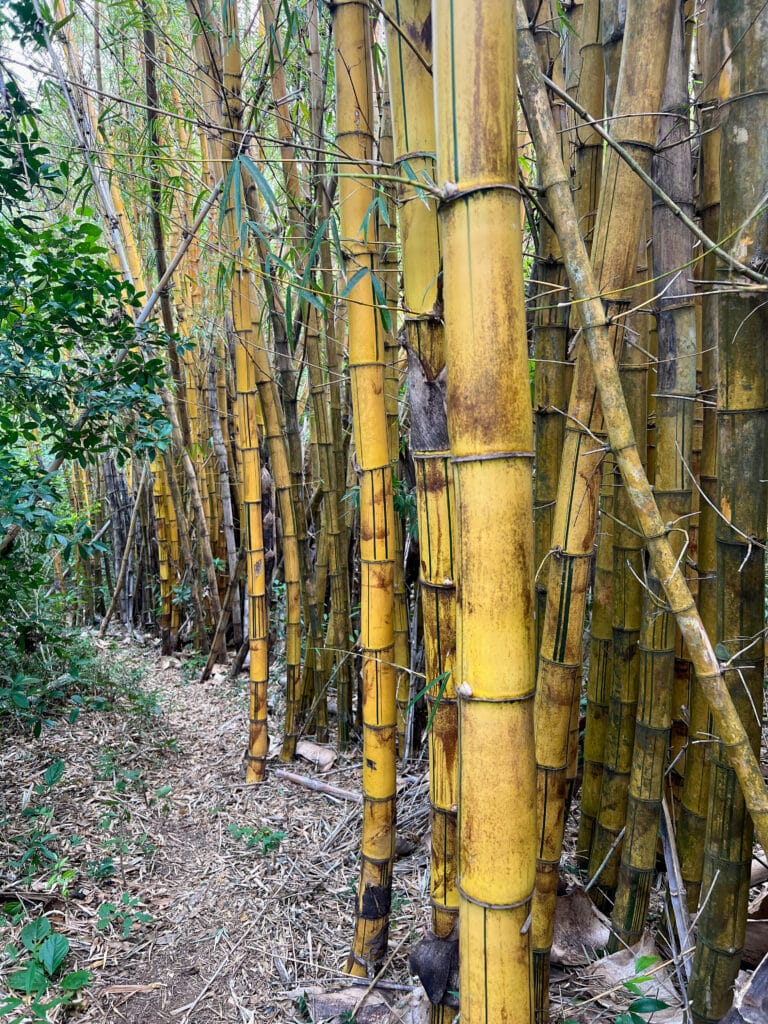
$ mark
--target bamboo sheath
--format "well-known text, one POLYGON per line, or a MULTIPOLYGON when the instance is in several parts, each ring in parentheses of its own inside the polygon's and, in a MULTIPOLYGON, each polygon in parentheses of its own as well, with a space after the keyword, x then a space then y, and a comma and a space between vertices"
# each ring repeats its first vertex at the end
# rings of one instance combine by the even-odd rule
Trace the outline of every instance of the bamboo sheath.
POLYGON ((348 973, 363 977, 386 956, 394 849, 396 720, 393 616, 395 535, 391 469, 385 399, 385 341, 371 276, 378 271, 376 226, 369 214, 373 193, 369 177, 373 152, 372 116, 373 110, 370 28, 367 2, 343 0, 331 4, 336 55, 337 127, 341 239, 348 281, 362 269, 366 270, 348 293, 349 359, 354 428, 355 456, 360 473, 361 645, 363 656, 362 701, 363 735, 363 805, 362 860, 353 943, 346 969, 348 973))
POLYGON ((459 842, 458 865, 461 1020, 470 1024, 489 1021, 529 1022, 532 1016, 530 931, 527 926, 533 886, 535 823, 535 778, 533 745, 534 623, 532 499, 532 427, 522 279, 520 204, 517 188, 517 152, 514 12, 508 3, 457 1, 433 6, 438 181, 442 183, 440 214, 443 247, 446 354, 448 367, 448 421, 456 501, 457 645, 455 672, 459 702, 459 842))
MULTIPOLYGON (((583 626, 595 532, 597 499, 605 450, 599 436, 605 427, 591 367, 584 355, 577 355, 568 412, 549 567, 545 621, 542 633, 536 694, 536 754, 538 773, 537 875, 532 924, 538 1013, 544 1018, 548 996, 548 962, 554 924, 558 870, 563 838, 569 734, 573 704, 577 700, 581 675, 583 626)), ((658 110, 671 26, 671 5, 665 0, 631 5, 627 29, 633 59, 622 68, 613 134, 638 150, 647 165, 656 139, 657 115, 644 113, 658 110)), ((643 222, 643 188, 634 175, 609 152, 606 157, 592 248, 590 273, 598 283, 592 295, 603 295, 611 312, 626 312, 626 291, 634 282, 639 238, 643 222)), ((610 345, 619 352, 623 338, 622 317, 610 325, 610 345)), ((558 231, 563 257, 565 241, 558 231)))
POLYGON ((541 168, 543 183, 556 224, 572 289, 579 305, 587 349, 594 371, 610 443, 632 499, 639 527, 645 539, 649 555, 692 658, 697 677, 708 702, 731 764, 735 771, 760 843, 768 842, 768 798, 759 765, 723 680, 721 667, 692 600, 684 573, 667 538, 668 529, 659 513, 636 451, 610 343, 608 327, 596 282, 576 225, 568 179, 560 159, 546 95, 540 76, 524 12, 518 4, 519 29, 520 82, 541 168))

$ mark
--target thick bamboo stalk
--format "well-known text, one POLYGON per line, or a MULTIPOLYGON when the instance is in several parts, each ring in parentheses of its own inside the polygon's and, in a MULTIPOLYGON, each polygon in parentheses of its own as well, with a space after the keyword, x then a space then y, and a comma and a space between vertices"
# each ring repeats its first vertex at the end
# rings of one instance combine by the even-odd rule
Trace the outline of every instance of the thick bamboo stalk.
MULTIPOLYGON (((768 384, 765 341, 768 324, 764 294, 750 295, 729 287, 737 283, 729 269, 720 265, 717 272, 724 289, 719 298, 718 377, 717 395, 718 467, 716 540, 717 562, 717 651, 727 664, 726 683, 755 753, 760 753, 765 666, 764 643, 765 548, 768 493, 765 486, 768 449, 768 384)), ((720 236, 739 261, 764 268, 768 227, 764 193, 768 176, 768 97, 766 93, 768 13, 762 3, 722 0, 718 5, 719 28, 726 48, 725 61, 718 85, 721 110, 720 236)), ((729 1010, 744 939, 749 891, 753 830, 723 743, 714 747, 702 886, 708 897, 699 917, 699 936, 689 992, 695 1022, 717 1021, 729 1010)))
POLYGON ((518 193, 514 13, 509 3, 457 1, 433 6, 437 143, 437 180, 442 183, 440 214, 443 244, 446 359, 448 366, 448 421, 456 500, 457 628, 456 687, 459 700, 459 915, 461 1020, 470 1024, 489 1021, 529 1022, 532 1015, 531 936, 526 922, 531 911, 535 831, 535 782, 533 736, 534 664, 532 482, 533 441, 522 279, 520 204, 518 193))
MULTIPOLYGON (((532 927, 535 955, 538 1012, 544 1016, 548 994, 548 969, 564 823, 569 732, 573 702, 578 699, 582 660, 582 638, 604 447, 599 438, 605 414, 597 400, 592 371, 585 357, 577 358, 569 405, 550 560, 546 618, 542 637, 536 695, 536 751, 538 770, 538 810, 537 877, 532 927)), ((638 151, 647 167, 656 137, 657 115, 646 112, 658 110, 672 13, 666 0, 631 5, 626 31, 633 59, 622 67, 614 134, 638 151)), ((598 284, 591 296, 603 295, 611 314, 623 311, 624 292, 634 283, 638 246, 644 216, 643 186, 611 150, 606 157, 593 243, 591 275, 598 284)), ((623 319, 611 323, 610 338, 612 346, 619 351, 623 340, 623 319)))
MULTIPOLYGON (((661 583, 651 567, 643 594, 643 621, 640 634, 640 692, 628 799, 626 831, 612 920, 618 947, 637 943, 645 927, 651 885, 655 869, 669 736, 671 727, 675 660, 675 622, 666 608, 661 583)), ((654 491, 661 515, 676 528, 669 536, 676 554, 685 558, 692 487, 690 477, 696 373, 696 335, 695 312, 688 282, 680 272, 691 260, 691 236, 662 203, 654 207, 654 274, 658 321, 658 361, 656 397, 657 453, 654 491)), ((692 211, 691 154, 688 140, 687 75, 684 60, 683 12, 678 10, 674 21, 670 59, 659 130, 659 151, 653 161, 654 177, 682 208, 692 211)))
MULTIPOLYGON (((385 182, 383 188, 387 213, 386 219, 379 213, 377 227, 380 250, 380 271, 386 306, 390 313, 391 323, 385 338, 386 361, 385 388, 390 457, 394 479, 400 479, 400 438, 399 399, 402 353, 397 331, 396 314, 398 303, 399 256, 393 186, 391 182, 385 182)), ((404 577, 403 518, 396 513, 395 520, 396 537, 394 597, 394 660, 396 668, 396 690, 398 753, 402 757, 413 738, 407 737, 408 709, 410 695, 408 610, 404 577)), ((387 79, 380 84, 380 115, 379 154, 384 174, 392 174, 394 153, 392 114, 387 79)))
MULTIPOLYGON (((701 297, 702 310, 701 323, 703 430, 700 481, 701 492, 698 547, 699 609, 709 637, 716 638, 716 583, 717 561, 715 534, 717 499, 717 427, 716 414, 718 327, 719 300, 716 293, 706 286, 701 297)), ((709 709, 699 687, 694 685, 690 707, 689 742, 686 757, 685 776, 679 816, 678 845, 689 910, 694 913, 698 907, 703 867, 713 726, 709 709)), ((710 2, 700 14, 697 40, 705 86, 702 94, 700 115, 702 132, 699 155, 699 188, 698 205, 702 226, 708 235, 716 237, 719 225, 720 188, 720 113, 717 87, 722 58, 722 40, 717 21, 717 5, 710 2)), ((716 256, 712 251, 703 253, 702 279, 712 282, 716 274, 716 256)))
MULTIPOLYGON (((587 866, 594 824, 598 812, 608 714, 608 703, 613 670, 612 618, 613 551, 613 501, 614 485, 613 466, 609 463, 603 469, 592 597, 589 666, 586 694, 587 699, 584 735, 581 810, 576 856, 587 866)), ((585 0, 581 16, 572 10, 571 21, 579 35, 568 33, 566 42, 568 74, 567 91, 595 116, 602 116, 604 75, 599 0, 585 0), (578 59, 568 59, 571 50, 578 49, 578 59)), ((575 169, 573 184, 574 202, 580 228, 588 253, 591 247, 599 196, 602 161, 602 141, 595 131, 569 108, 575 152, 572 159, 575 169)))
MULTIPOLYGON (((245 257, 235 213, 235 195, 229 194, 222 222, 222 242, 235 258, 230 293, 235 356, 237 440, 241 473, 240 488, 242 504, 241 525, 246 553, 246 584, 248 599, 248 633, 250 656, 249 740, 246 761, 246 781, 256 783, 264 779, 268 746, 267 721, 268 637, 269 628, 262 512, 262 476, 260 455, 259 406, 257 392, 259 352, 262 340, 258 325, 260 320, 251 275, 244 263, 245 257)), ((221 100, 227 114, 222 140, 221 158, 226 172, 239 154, 242 142, 240 131, 242 113, 240 40, 236 6, 225 3, 223 11, 221 100)), ((291 686, 291 667, 289 663, 287 683, 291 686)), ((286 548, 286 568, 290 562, 286 548)))
MULTIPOLYGON (((547 574, 545 563, 550 551, 564 430, 564 413, 568 398, 566 364, 569 305, 564 285, 565 275, 555 234, 547 217, 542 217, 539 224, 537 253, 533 273, 537 284, 531 312, 533 316, 535 449, 536 453, 536 468, 534 480, 534 532, 535 544, 537 652, 545 619, 547 574)), ((528 16, 536 17, 535 37, 543 68, 562 85, 563 69, 555 6, 550 0, 545 3, 527 3, 528 16)), ((562 132, 561 143, 565 149, 568 139, 565 130, 566 109, 561 100, 553 102, 553 115, 562 132)))
MULTIPOLYGON (((436 201, 419 188, 417 182, 435 178, 435 135, 433 85, 429 69, 432 52, 430 0, 400 0, 385 7, 393 23, 388 28, 388 56, 393 118, 396 168, 402 180, 398 190, 400 230, 402 248, 404 323, 408 356, 408 375, 411 427, 410 446, 415 468, 420 552, 420 582, 426 678, 431 685, 428 690, 431 825, 430 889, 433 935, 444 940, 453 933, 458 914, 457 866, 458 742, 458 714, 453 673, 455 655, 456 575, 454 560, 454 512, 453 477, 449 459, 445 396, 445 346, 440 289, 440 252, 436 201)), ((453 1019, 454 1008, 443 1004, 431 1006, 431 1024, 446 1024, 453 1019)))
POLYGON ((335 51, 340 217, 340 230, 347 280, 364 271, 348 292, 349 354, 356 462, 359 468, 360 494, 361 621, 360 644, 363 656, 362 699, 363 745, 363 817, 361 874, 357 897, 355 933, 346 972, 363 977, 386 956, 394 850, 396 706, 393 656, 394 514, 384 391, 385 369, 384 333, 371 276, 378 271, 376 226, 372 215, 373 99, 370 29, 367 4, 358 0, 342 0, 331 4, 335 51))

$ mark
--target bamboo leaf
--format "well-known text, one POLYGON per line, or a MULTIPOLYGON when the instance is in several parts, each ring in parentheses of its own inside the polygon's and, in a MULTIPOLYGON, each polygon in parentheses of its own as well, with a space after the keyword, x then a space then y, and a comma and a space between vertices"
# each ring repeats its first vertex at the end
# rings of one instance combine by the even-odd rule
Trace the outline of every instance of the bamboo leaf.
POLYGON ((349 280, 342 292, 340 297, 343 298, 347 297, 357 284, 367 275, 371 273, 368 267, 362 267, 357 270, 349 280))
POLYGON ((230 200, 230 195, 232 188, 233 181, 235 173, 236 161, 233 161, 230 165, 226 178, 223 185, 219 211, 218 229, 221 231, 224 219, 227 213, 230 200))
POLYGON ((325 234, 329 222, 326 218, 315 231, 309 251, 307 255, 306 266, 302 279, 302 285, 306 287, 314 268, 314 261, 325 234))
POLYGON ((286 286, 285 295, 285 310, 286 328, 287 336, 293 348, 293 327, 292 304, 292 290, 290 284, 286 286))
POLYGON ((274 193, 271 187, 263 174, 258 168, 253 160, 245 154, 240 154, 240 159, 246 169, 250 174, 258 188, 264 200, 270 209, 274 216, 278 217, 278 209, 274 193))
POLYGON ((339 234, 338 225, 336 219, 332 216, 330 219, 330 225, 336 256, 340 266, 344 264, 344 256, 339 234))
POLYGON ((371 272, 371 283, 376 299, 383 327, 386 332, 392 330, 392 319, 391 314, 386 304, 386 297, 381 283, 373 272, 371 272))

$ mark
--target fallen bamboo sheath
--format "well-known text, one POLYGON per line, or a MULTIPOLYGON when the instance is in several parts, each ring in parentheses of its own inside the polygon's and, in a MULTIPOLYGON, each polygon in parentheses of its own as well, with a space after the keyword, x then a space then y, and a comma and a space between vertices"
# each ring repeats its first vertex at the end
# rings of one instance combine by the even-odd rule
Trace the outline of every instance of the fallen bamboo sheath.
MULTIPOLYGON (((667 539, 668 525, 663 522, 637 451, 609 338, 604 309, 582 237, 579 232, 567 173, 563 166, 548 100, 539 71, 536 53, 522 2, 518 0, 519 76, 524 108, 538 158, 541 184, 549 202, 582 329, 602 407, 608 438, 653 564, 690 655, 701 690, 711 710, 730 763, 736 773, 760 843, 766 848, 768 837, 768 796, 757 758, 724 683, 718 659, 697 610, 682 569, 667 539)), ((587 357, 582 348, 577 358, 587 357)))

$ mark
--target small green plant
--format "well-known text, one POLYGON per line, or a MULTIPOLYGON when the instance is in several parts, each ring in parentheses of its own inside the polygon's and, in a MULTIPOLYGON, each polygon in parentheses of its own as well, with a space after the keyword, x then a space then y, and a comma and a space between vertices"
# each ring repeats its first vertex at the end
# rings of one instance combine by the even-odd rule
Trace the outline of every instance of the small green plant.
POLYGON ((638 997, 630 1005, 616 1020, 616 1024, 647 1024, 645 1016, 668 1008, 668 1003, 662 1000, 645 995, 640 987, 644 983, 651 981, 653 977, 652 973, 647 973, 649 969, 659 962, 659 956, 642 956, 635 959, 635 975, 624 982, 624 987, 638 997))
POLYGON ((49 1013, 54 1007, 74 1003, 79 991, 90 983, 92 977, 91 972, 83 970, 74 971, 59 976, 70 949, 69 942, 65 936, 54 932, 48 918, 40 917, 24 926, 20 933, 21 949, 12 943, 6 945, 6 954, 17 967, 6 979, 8 989, 21 995, 8 995, 0 1005, 0 1016, 9 1017, 22 1006, 24 1011, 18 1016, 14 1016, 11 1024, 29 1019, 30 1013, 33 1020, 46 1021, 49 1013))
POLYGON ((282 840, 287 837, 285 832, 273 830, 265 827, 242 826, 235 823, 229 825, 227 831, 236 840, 244 840, 247 849, 259 847, 264 855, 278 849, 282 840))
POLYGON ((113 859, 110 857, 106 857, 100 860, 90 860, 86 862, 85 869, 88 875, 95 880, 100 881, 108 879, 115 875, 116 869, 113 859))
MULTIPOLYGON (((31 823, 30 831, 16 840, 22 851, 18 858, 9 859, 9 866, 29 877, 51 864, 56 865, 58 871, 63 870, 64 863, 52 846, 59 838, 58 834, 49 827, 54 813, 53 807, 47 804, 36 806, 29 802, 22 810, 22 817, 31 823)), ((49 765, 44 774, 42 782, 35 784, 33 792, 36 797, 49 796, 50 792, 63 776, 65 766, 63 760, 56 760, 49 765)))
MULTIPOLYGON (((647 1016, 668 1008, 669 1004, 660 999, 643 994, 641 985, 653 980, 653 973, 648 973, 649 969, 659 962, 659 956, 642 956, 635 959, 635 975, 623 982, 625 988, 638 997, 631 1003, 627 1009, 616 1017, 615 1024, 649 1024, 647 1016)), ((570 1019, 563 1022, 563 1024, 577 1024, 576 1020, 570 1019)))
POLYGON ((118 930, 122 932, 122 937, 127 939, 135 926, 139 927, 154 922, 153 915, 138 908, 140 902, 138 897, 131 897, 128 893, 123 893, 118 904, 107 902, 100 905, 97 912, 97 927, 99 931, 118 930))
POLYGON ((181 671, 182 678, 185 683, 189 683, 195 681, 200 675, 207 661, 207 655, 200 652, 196 652, 183 659, 181 671))
POLYGON ((24 910, 21 902, 15 901, 5 901, 0 908, 0 928, 11 927, 15 926, 23 920, 24 916, 24 910))

